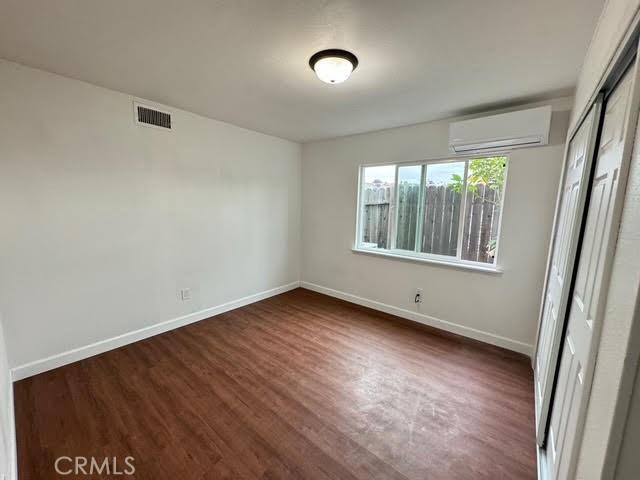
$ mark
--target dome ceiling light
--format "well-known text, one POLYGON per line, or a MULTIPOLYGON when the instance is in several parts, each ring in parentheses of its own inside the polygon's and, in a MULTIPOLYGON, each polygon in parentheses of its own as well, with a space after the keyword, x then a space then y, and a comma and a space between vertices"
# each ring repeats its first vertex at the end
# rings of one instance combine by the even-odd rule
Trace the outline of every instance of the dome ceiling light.
POLYGON ((315 53, 309 60, 309 64, 312 69, 320 80, 326 83, 331 84, 341 83, 348 79, 352 72, 358 65, 358 60, 356 56, 350 52, 338 49, 329 49, 315 53))

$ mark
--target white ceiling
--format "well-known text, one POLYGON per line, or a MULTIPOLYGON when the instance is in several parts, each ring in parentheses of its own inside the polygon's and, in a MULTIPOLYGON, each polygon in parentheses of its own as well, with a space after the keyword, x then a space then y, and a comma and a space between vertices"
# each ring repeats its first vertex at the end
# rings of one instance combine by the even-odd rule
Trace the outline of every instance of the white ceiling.
POLYGON ((298 141, 306 141, 404 125, 526 101, 570 94, 604 0, 132 0, 0 0, 0 57, 187 110, 255 130, 298 141), (357 54, 361 63, 347 83, 329 86, 316 79, 307 62, 312 53, 325 48, 344 48, 357 54))

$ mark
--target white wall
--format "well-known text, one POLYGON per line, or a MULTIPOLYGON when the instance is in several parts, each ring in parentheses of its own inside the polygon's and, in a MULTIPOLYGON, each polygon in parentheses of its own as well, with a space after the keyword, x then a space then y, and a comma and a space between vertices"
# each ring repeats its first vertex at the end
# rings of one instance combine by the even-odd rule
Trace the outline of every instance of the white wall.
POLYGON ((16 463, 15 454, 15 436, 13 400, 13 392, 10 372, 8 360, 3 325, 3 321, 0 314, 0 478, 6 478, 11 479, 15 478, 15 467, 16 463))
MULTIPOLYGON (((640 292, 640 263, 638 253, 640 246, 640 149, 640 128, 636 134, 631 170, 628 181, 622 218, 607 297, 606 308, 585 424, 579 455, 576 478, 581 479, 611 478, 614 470, 626 415, 627 396, 633 385, 633 377, 627 372, 634 367, 630 359, 639 353, 629 343, 634 323, 639 321, 637 311, 640 292)), ((575 108, 572 115, 571 125, 575 125, 580 116, 590 104, 613 65, 623 43, 636 26, 640 0, 607 0, 592 40, 577 84, 575 108)))
POLYGON ((588 49, 576 87, 575 103, 570 124, 572 129, 581 116, 591 104, 596 94, 599 90, 598 86, 603 79, 619 47, 626 36, 630 34, 632 20, 640 7, 640 0, 606 0, 604 7, 588 49))
POLYGON ((640 126, 635 133, 635 143, 626 190, 623 209, 611 274, 592 384, 577 470, 577 478, 581 479, 602 478, 608 478, 614 466, 607 463, 613 463, 615 459, 606 457, 610 442, 618 445, 623 433, 621 426, 615 425, 615 417, 619 402, 624 401, 625 390, 632 391, 633 376, 629 381, 632 385, 624 385, 623 375, 625 368, 636 368, 630 361, 629 340, 635 317, 638 322, 637 312, 640 290, 640 214, 640 126))
POLYGON ((3 309, 11 365, 15 367, 72 349, 299 280, 300 192, 300 145, 173 109, 173 132, 134 125, 131 96, 0 60, 0 282, 0 303, 3 309), (181 302, 178 292, 181 287, 192 288, 192 301, 181 302))
POLYGON ((563 154, 570 104, 565 98, 554 103, 551 146, 513 151, 510 157, 499 259, 505 273, 491 274, 373 256, 352 252, 355 230, 358 166, 364 163, 399 162, 448 157, 448 120, 439 121, 303 145, 303 254, 302 281, 417 313, 413 299, 416 287, 424 288, 424 303, 415 319, 528 353, 535 339, 546 259, 563 154))
POLYGON ((640 456, 637 449, 640 445, 640 364, 636 370, 635 383, 631 399, 626 425, 616 472, 616 480, 636 480, 640 471, 640 456))

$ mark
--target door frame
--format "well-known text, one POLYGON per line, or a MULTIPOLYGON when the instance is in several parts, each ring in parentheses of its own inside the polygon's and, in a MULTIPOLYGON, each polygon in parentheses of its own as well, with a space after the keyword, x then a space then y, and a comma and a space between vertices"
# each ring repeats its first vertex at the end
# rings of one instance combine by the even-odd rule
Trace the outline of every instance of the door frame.
POLYGON ((535 351, 533 359, 534 373, 534 385, 536 440, 538 446, 544 447, 546 441, 553 403, 562 348, 562 341, 565 331, 568 317, 570 296, 573 289, 586 218, 596 149, 599 138, 602 121, 603 109, 603 95, 599 94, 593 104, 589 105, 584 116, 566 143, 553 228, 542 297, 535 351), (567 164, 569 160, 570 146, 587 119, 593 111, 593 119, 588 131, 585 150, 584 165, 579 195, 577 201, 575 227, 572 231, 567 253, 566 282, 567 286, 561 288, 557 320, 552 333, 551 346, 549 350, 550 365, 542 382, 550 392, 542 397, 540 408, 541 418, 538 413, 538 380, 536 368, 540 333, 542 327, 550 275, 552 259, 555 252, 555 238, 562 206, 562 200, 567 174, 567 164))
MULTIPOLYGON (((588 374, 584 383, 584 395, 587 400, 583 404, 577 420, 576 443, 572 452, 567 452, 571 455, 569 472, 575 476, 588 408, 588 401, 591 391, 602 327, 602 321, 606 304, 606 295, 609 288, 618 233, 621 222, 626 190, 640 114, 640 25, 636 24, 632 34, 617 55, 613 67, 609 69, 606 78, 600 85, 595 102, 602 95, 605 99, 598 120, 597 142, 588 182, 587 199, 585 204, 580 232, 579 249, 581 244, 588 210, 594 171, 597 161, 597 157, 601 131, 607 102, 612 92, 627 72, 632 76, 630 88, 629 106, 624 119, 625 131, 618 181, 620 186, 614 197, 611 216, 612 227, 606 240, 607 250, 603 266, 601 290, 598 310, 596 314, 599 320, 594 329, 591 341, 591 349, 584 369, 588 374)), ((608 445, 603 473, 603 478, 612 478, 619 452, 620 442, 613 442, 608 445)), ((543 479, 549 478, 544 459, 546 455, 544 442, 537 447, 538 461, 538 478, 543 479)), ((560 365, 561 347, 558 356, 549 413, 546 421, 548 425, 557 385, 557 371, 560 365)), ((580 249, 576 253, 571 284, 570 295, 573 290, 575 275, 580 259, 580 249)), ((561 339, 565 336, 571 305, 569 304, 564 315, 561 339)), ((578 130, 592 107, 590 106, 577 125, 573 134, 578 130)), ((619 416, 626 415, 626 408, 619 416)), ((546 437, 548 428, 544 428, 546 437)), ((545 290, 547 280, 545 276, 545 290)))
POLYGON ((625 63, 624 59, 632 52, 635 52, 640 34, 640 11, 637 11, 628 27, 626 34, 621 40, 611 60, 604 71, 601 78, 577 120, 568 132, 563 155, 563 163, 561 169, 551 234, 548 250, 545 273, 539 312, 538 324, 531 361, 533 367, 536 358, 541 325, 542 312, 544 305, 544 293, 546 289, 552 252, 553 241, 556 231, 556 226, 565 174, 566 160, 569 144, 579 129, 601 92, 611 86, 612 80, 615 84, 624 71, 620 73, 620 65, 625 63))
MULTIPOLYGON (((627 352, 627 359, 621 373, 620 386, 613 416, 611 429, 608 433, 608 439, 602 471, 602 479, 613 479, 617 466, 635 379, 637 363, 640 358, 640 302, 640 298, 636 298, 635 310, 627 343, 623 346, 627 352)), ((628 127, 633 129, 633 134, 626 137, 625 142, 621 167, 621 181, 624 173, 625 189, 620 191, 619 205, 615 204, 614 211, 617 216, 614 220, 620 225, 623 211, 626 186, 633 157, 633 149, 637 146, 636 141, 640 136, 636 136, 640 121, 640 19, 636 18, 636 22, 633 35, 625 47, 625 51, 618 63, 622 63, 623 58, 632 56, 629 52, 635 44, 635 56, 636 62, 631 95, 631 101, 629 111, 630 117, 628 127)), ((608 288, 613 264, 613 255, 610 255, 607 282, 608 288)), ((619 72, 619 77, 611 80, 617 82, 624 72, 619 72)), ((595 363, 597 351, 592 354, 595 363)))

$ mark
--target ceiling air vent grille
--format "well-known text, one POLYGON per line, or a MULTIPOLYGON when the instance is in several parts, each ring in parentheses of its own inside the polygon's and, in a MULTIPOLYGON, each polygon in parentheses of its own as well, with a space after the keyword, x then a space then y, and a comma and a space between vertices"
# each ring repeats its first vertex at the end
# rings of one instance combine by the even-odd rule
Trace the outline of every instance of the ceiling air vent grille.
POLYGON ((159 110, 140 104, 134 104, 137 123, 147 126, 151 126, 166 129, 171 129, 171 113, 159 110))

